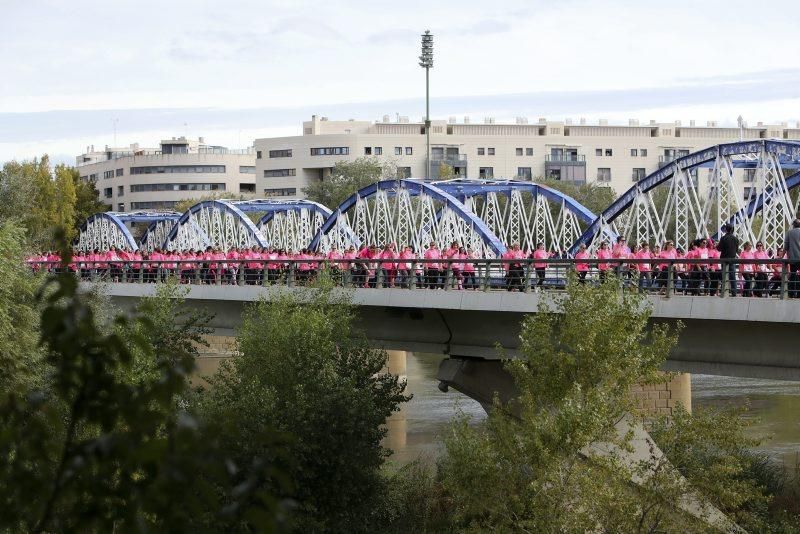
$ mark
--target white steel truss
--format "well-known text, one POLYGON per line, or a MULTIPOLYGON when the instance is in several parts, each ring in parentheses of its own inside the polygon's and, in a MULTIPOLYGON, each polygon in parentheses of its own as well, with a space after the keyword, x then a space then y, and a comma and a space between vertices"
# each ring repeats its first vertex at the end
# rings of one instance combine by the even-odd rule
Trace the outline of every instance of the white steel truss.
POLYGON ((132 248, 129 238, 122 230, 118 224, 109 217, 102 214, 90 218, 84 226, 80 230, 77 242, 76 249, 83 252, 91 251, 97 249, 102 251, 109 250, 112 246, 122 250, 131 250, 132 248))

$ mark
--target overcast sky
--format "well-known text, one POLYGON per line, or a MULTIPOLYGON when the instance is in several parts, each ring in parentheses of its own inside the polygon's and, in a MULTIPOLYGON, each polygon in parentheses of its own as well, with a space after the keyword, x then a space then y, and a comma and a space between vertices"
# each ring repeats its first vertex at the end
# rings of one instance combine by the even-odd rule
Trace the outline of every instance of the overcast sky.
POLYGON ((255 137, 301 134, 301 122, 314 113, 336 119, 374 119, 398 113, 418 120, 424 112, 424 72, 417 64, 420 32, 428 27, 435 35, 435 66, 431 74, 432 112, 433 118, 494 116, 499 121, 522 117, 558 119, 582 117, 624 122, 629 118, 734 123, 739 113, 752 124, 800 121, 800 56, 796 53, 800 0, 772 0, 762 11, 751 1, 684 0, 436 1, 427 0, 313 1, 265 0, 191 1, 0 0, 0 160, 29 158, 47 152, 56 159, 70 161, 88 145, 113 144, 116 118, 118 146, 137 141, 152 147, 161 138, 176 135, 204 136, 208 142, 236 147, 249 146, 255 137))

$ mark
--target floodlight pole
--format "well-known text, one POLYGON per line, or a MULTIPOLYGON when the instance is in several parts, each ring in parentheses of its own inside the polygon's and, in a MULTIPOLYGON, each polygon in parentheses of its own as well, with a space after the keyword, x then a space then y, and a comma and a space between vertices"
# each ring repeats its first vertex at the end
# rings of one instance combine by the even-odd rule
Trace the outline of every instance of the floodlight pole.
POLYGON ((433 36, 428 29, 422 35, 422 41, 420 61, 419 65, 425 69, 426 79, 425 77, 426 91, 426 113, 425 122, 426 144, 426 180, 430 180, 431 176, 431 169, 430 128, 431 124, 430 117, 429 94, 429 71, 433 66, 433 36))

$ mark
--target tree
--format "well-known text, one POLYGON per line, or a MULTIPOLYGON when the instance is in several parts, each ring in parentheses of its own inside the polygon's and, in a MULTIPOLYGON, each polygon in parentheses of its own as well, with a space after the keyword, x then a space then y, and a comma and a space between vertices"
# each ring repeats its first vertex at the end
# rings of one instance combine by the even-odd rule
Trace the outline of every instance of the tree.
MULTIPOLYGON (((23 384, 0 392, 0 522, 9 531, 229 530, 235 527, 272 531, 281 526, 286 504, 264 489, 266 479, 283 491, 281 472, 261 457, 253 457, 247 465, 238 464, 221 449, 222 436, 236 437, 238 430, 225 421, 203 421, 184 408, 177 407, 173 399, 187 391, 187 377, 193 366, 192 357, 164 345, 156 376, 132 384, 120 378, 121 370, 131 365, 133 357, 128 344, 154 358, 153 347, 145 338, 133 334, 153 326, 145 316, 133 320, 144 323, 125 338, 119 334, 128 322, 122 317, 116 318, 117 328, 106 334, 98 327, 93 308, 77 290, 77 279, 68 273, 50 279, 38 294, 42 301, 41 338, 49 379, 45 386, 23 384)), ((261 434, 247 436, 263 446, 279 451, 275 433, 266 428, 261 434)))
POLYGON ((455 173, 454 168, 446 163, 442 162, 439 167, 439 175, 438 179, 443 180, 450 180, 455 178, 455 173))
MULTIPOLYGON (((649 532, 654 530, 676 532, 708 530, 703 518, 719 523, 721 517, 703 503, 710 502, 741 519, 747 515, 747 506, 763 501, 762 491, 753 481, 740 479, 739 469, 692 470, 690 486, 678 469, 692 464, 680 461, 677 470, 652 444, 648 455, 633 463, 626 454, 632 445, 632 433, 619 429, 635 429, 636 409, 628 393, 632 384, 664 381, 657 372, 677 338, 677 333, 662 326, 648 326, 649 309, 638 294, 619 294, 615 281, 609 281, 596 288, 576 283, 574 276, 565 295, 550 303, 543 303, 538 313, 523 320, 520 351, 523 358, 506 363, 520 394, 508 405, 497 400, 484 428, 474 428, 458 420, 450 437, 445 440, 447 452, 441 464, 441 476, 454 508, 453 521, 458 528, 531 531, 592 531, 649 532), (718 490, 728 484, 735 489, 735 496, 713 495, 708 489, 718 490)), ((710 434, 703 432, 692 438, 701 443, 710 434)), ((719 465, 730 467, 734 462, 727 458, 719 465)), ((681 446, 666 447, 671 455, 681 446)))
POLYGON ((12 221, 0 222, 0 278, 3 282, 0 286, 0 370, 0 392, 10 391, 16 387, 37 385, 41 386, 43 353, 38 346, 38 319, 39 311, 35 296, 39 283, 39 278, 32 276, 31 270, 24 262, 24 229, 12 221))
POLYGON ((74 209, 75 215, 74 226, 76 229, 82 225, 88 217, 96 213, 102 212, 107 210, 107 205, 99 200, 99 192, 94 181, 81 179, 79 171, 73 167, 69 167, 63 166, 60 171, 58 166, 55 173, 69 173, 72 179, 75 192, 75 205, 74 209))
POLYGON ((303 190, 308 199, 334 209, 355 192, 373 183, 383 180, 396 179, 397 175, 397 170, 395 165, 373 157, 360 157, 353 161, 338 161, 332 170, 329 178, 311 184, 303 190))
POLYGON ((594 183, 579 183, 541 178, 535 180, 536 182, 559 191, 573 198, 593 212, 595 215, 599 215, 616 200, 616 194, 611 187, 594 183))
POLYGON ((55 227, 64 229, 67 239, 71 241, 77 236, 76 217, 77 192, 73 175, 74 171, 64 165, 57 165, 54 170, 54 193, 56 200, 54 207, 54 221, 55 227))
POLYGON ((405 386, 398 378, 383 371, 387 356, 384 351, 371 348, 363 335, 354 328, 354 308, 345 301, 332 302, 329 290, 321 290, 306 299, 288 294, 272 302, 261 301, 245 312, 238 338, 239 352, 209 380, 212 388, 202 396, 203 412, 208 420, 216 420, 223 413, 233 414, 232 423, 243 431, 243 438, 228 443, 234 457, 242 464, 254 455, 265 454, 249 436, 269 425, 296 437, 289 453, 289 478, 295 491, 289 495, 299 503, 295 515, 298 531, 330 531, 343 532, 364 531, 387 488, 379 470, 389 452, 381 446, 386 418, 408 399, 403 393, 405 386))

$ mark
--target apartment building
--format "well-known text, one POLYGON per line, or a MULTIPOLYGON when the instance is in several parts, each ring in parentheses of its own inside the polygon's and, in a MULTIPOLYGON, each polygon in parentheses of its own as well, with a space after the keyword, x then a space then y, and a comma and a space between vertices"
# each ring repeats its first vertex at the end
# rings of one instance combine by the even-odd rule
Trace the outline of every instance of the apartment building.
MULTIPOLYGON (((632 184, 676 158, 709 146, 746 139, 800 139, 800 122, 791 129, 788 124, 735 127, 721 127, 714 121, 701 126, 690 120, 689 124, 629 121, 627 125, 610 124, 603 119, 592 125, 585 120, 549 121, 541 118, 533 124, 521 117, 511 124, 497 123, 490 117, 477 124, 465 116, 461 122, 453 117, 446 121, 431 121, 431 179, 437 179, 442 163, 452 166, 456 176, 472 179, 530 179, 541 177, 585 183, 594 182, 612 187, 619 194, 629 189, 632 184)), ((316 181, 326 179, 337 161, 372 156, 390 161, 397 165, 399 176, 424 178, 426 173, 426 139, 423 122, 412 123, 404 116, 392 121, 387 115, 380 121, 333 121, 313 115, 310 121, 303 122, 303 136, 255 139, 257 195, 261 196, 303 198, 303 188, 316 181)), ((749 178, 742 173, 743 182, 749 178)))
POLYGON ((95 182, 101 200, 106 202, 110 211, 131 211, 147 209, 172 209, 178 201, 194 199, 216 193, 230 193, 251 197, 256 196, 255 163, 255 152, 252 148, 237 150, 206 144, 203 137, 195 140, 184 137, 174 138, 161 141, 157 148, 141 148, 138 143, 125 148, 114 148, 106 146, 103 150, 95 150, 93 146, 87 148, 87 152, 76 157, 76 162, 81 178, 95 182))

